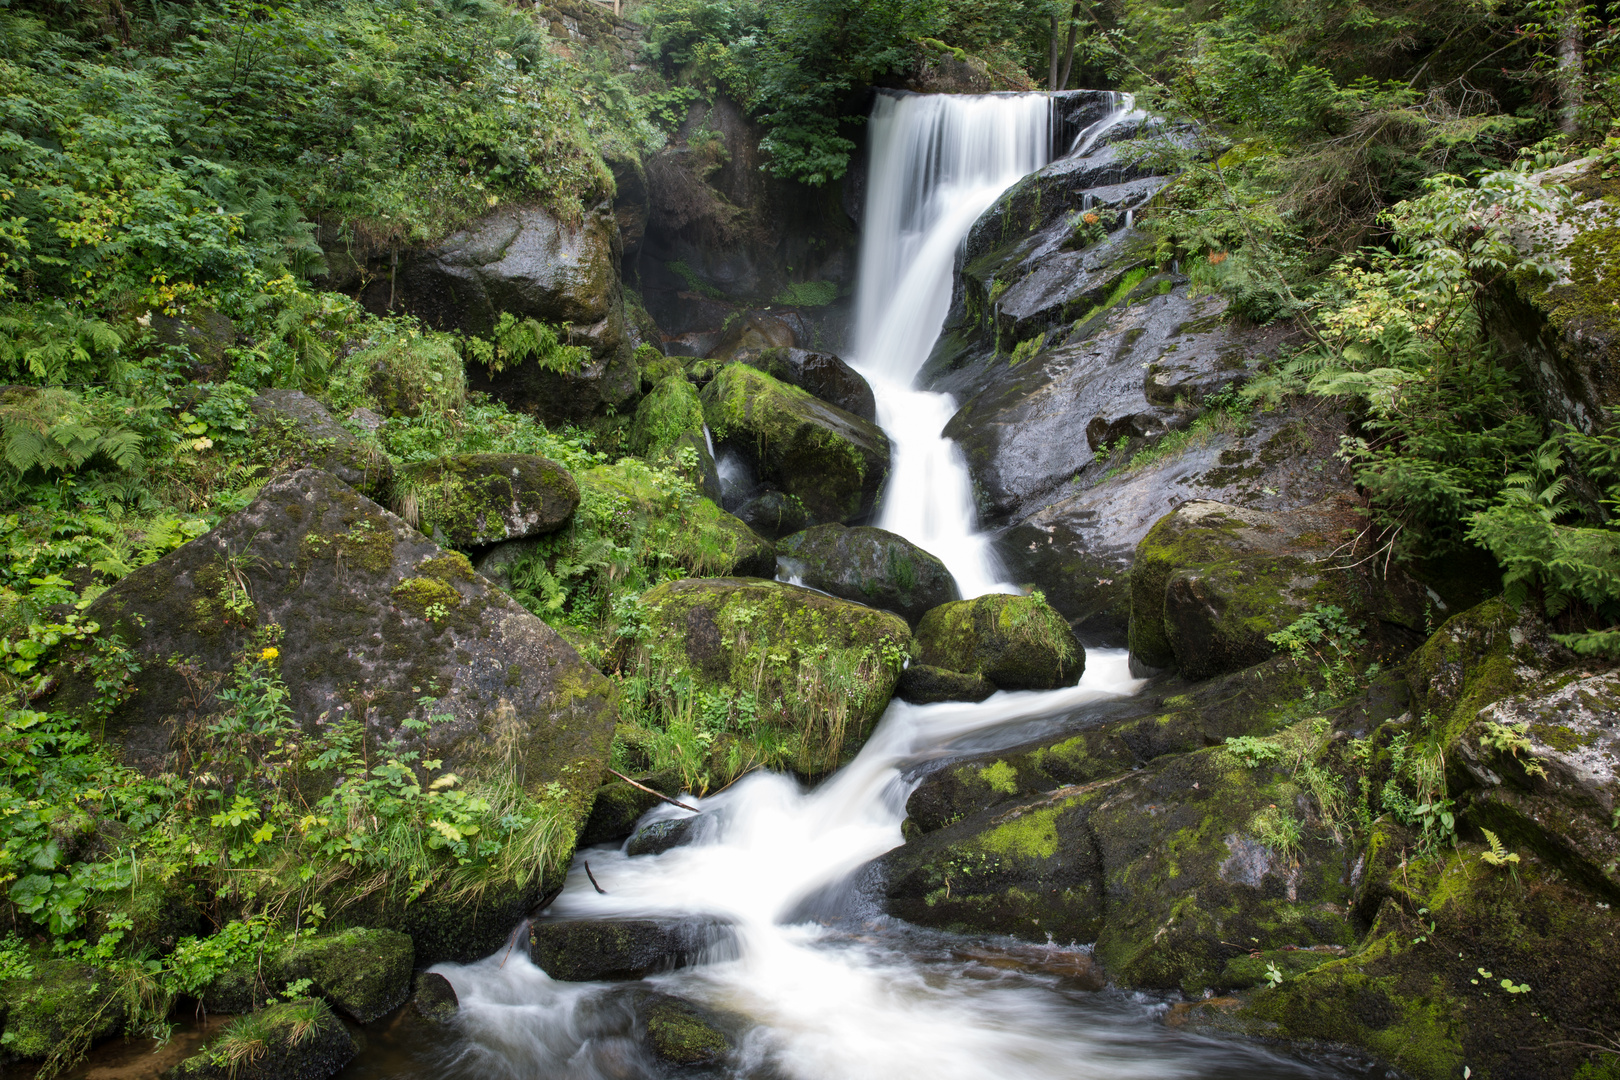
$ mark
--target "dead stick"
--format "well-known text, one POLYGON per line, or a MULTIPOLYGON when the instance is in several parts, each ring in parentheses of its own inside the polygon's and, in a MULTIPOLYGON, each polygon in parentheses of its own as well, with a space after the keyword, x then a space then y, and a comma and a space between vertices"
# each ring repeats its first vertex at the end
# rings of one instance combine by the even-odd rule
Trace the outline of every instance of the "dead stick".
POLYGON ((606 895, 606 891, 599 885, 589 867, 588 861, 584 861, 584 868, 591 883, 598 894, 606 895))
POLYGON ((699 813, 698 809, 663 794, 626 776, 611 768, 607 768, 608 772, 641 791, 651 794, 663 801, 680 808, 695 813, 699 813))

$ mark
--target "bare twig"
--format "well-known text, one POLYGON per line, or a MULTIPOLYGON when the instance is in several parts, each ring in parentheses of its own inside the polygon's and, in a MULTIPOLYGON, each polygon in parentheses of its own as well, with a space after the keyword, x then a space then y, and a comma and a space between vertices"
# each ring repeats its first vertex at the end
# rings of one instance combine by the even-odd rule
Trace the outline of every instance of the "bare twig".
POLYGON ((694 813, 700 813, 698 809, 661 793, 652 788, 638 782, 611 768, 607 768, 608 772, 641 791, 652 795, 667 803, 694 813))
POLYGON ((598 894, 606 895, 606 891, 599 885, 589 867, 588 861, 585 861, 583 865, 588 878, 598 894))

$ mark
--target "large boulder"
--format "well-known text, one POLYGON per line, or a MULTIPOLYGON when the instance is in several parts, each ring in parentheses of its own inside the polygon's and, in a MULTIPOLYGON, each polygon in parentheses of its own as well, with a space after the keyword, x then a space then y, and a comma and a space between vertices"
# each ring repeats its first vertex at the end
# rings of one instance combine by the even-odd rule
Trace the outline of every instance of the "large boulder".
POLYGON ((580 500, 579 488, 569 471, 555 462, 531 454, 477 453, 438 458, 410 466, 402 472, 406 491, 401 501, 409 500, 420 528, 453 548, 467 549, 554 532, 569 521, 580 500))
POLYGON ((1262 973, 1246 964, 1250 952, 1351 945, 1358 935, 1347 914, 1353 856, 1320 827, 1308 825, 1312 805, 1287 767, 1249 769, 1225 748, 1178 755, 1106 779, 1064 787, 988 809, 914 840, 882 859, 890 913, 926 925, 971 932, 999 932, 1034 941, 1096 942, 1095 955, 1122 984, 1191 993, 1255 985, 1262 973))
POLYGON ((830 522, 781 539, 776 548, 784 569, 808 586, 840 597, 895 612, 914 626, 929 610, 961 597, 953 577, 939 559, 894 533, 871 527, 850 528, 830 522))
MULTIPOLYGON (((268 659, 288 683, 287 705, 308 733, 363 707, 369 734, 468 776, 492 775, 517 763, 526 784, 556 792, 570 826, 582 820, 606 762, 616 717, 612 687, 549 627, 477 576, 463 556, 445 551, 326 472, 302 470, 267 483, 250 507, 224 519, 214 530, 123 579, 94 602, 88 616, 126 641, 141 664, 131 695, 108 716, 103 735, 129 763, 150 773, 183 771, 186 740, 210 715, 211 701, 198 701, 194 683, 169 660, 187 656, 190 677, 207 686, 230 673, 237 659, 273 624, 285 630, 268 659), (451 717, 425 726, 426 713, 451 717)), ((97 692, 88 673, 67 672, 53 705, 71 710, 85 705, 97 692)))
POLYGON ((363 443, 336 421, 322 404, 299 390, 269 389, 261 392, 248 403, 254 416, 253 437, 257 445, 297 464, 325 470, 363 494, 379 500, 388 500, 392 491, 394 471, 387 457, 378 450, 363 443))
POLYGON ((717 442, 741 455, 759 479, 802 501, 813 523, 837 522, 858 523, 871 515, 889 466, 889 442, 877 426, 744 364, 727 364, 704 389, 702 396, 706 420, 717 442))
POLYGON ((645 543, 662 541, 673 533, 673 550, 689 549, 702 552, 701 556, 690 557, 683 563, 691 573, 767 577, 774 575, 776 562, 775 545, 709 499, 688 499, 675 505, 661 492, 643 466, 632 460, 596 467, 581 474, 579 481, 603 532, 619 533, 610 525, 629 521, 631 526, 621 542, 645 543))
POLYGON ((736 516, 761 535, 778 539, 802 531, 807 523, 808 515, 802 502, 795 496, 785 494, 779 491, 767 490, 744 501, 736 510, 736 516))
POLYGON ((970 600, 950 602, 929 610, 916 627, 917 660, 926 665, 982 676, 1002 690, 1044 690, 1074 683, 1084 671, 1085 653, 1068 624, 1041 597, 991 594, 970 600))
POLYGON ((802 388, 818 398, 870 422, 876 422, 875 397, 866 379, 840 358, 830 353, 790 348, 741 349, 733 359, 763 371, 783 382, 802 388))
POLYGON ((34 963, 28 977, 13 977, 0 982, 0 1018, 3 1022, 4 1051, 10 1057, 37 1059, 120 1032, 129 1018, 129 1008, 110 973, 70 959, 51 959, 34 963))
POLYGON ((1199 679, 1252 666, 1280 650, 1267 638, 1318 607, 1334 607, 1373 644, 1406 653, 1419 642, 1435 599, 1398 569, 1382 573, 1383 561, 1345 557, 1365 522, 1349 499, 1335 499, 1290 512, 1269 512, 1207 501, 1189 501, 1161 519, 1139 544, 1130 577, 1131 597, 1130 645, 1133 657, 1153 668, 1178 667, 1186 678, 1199 679))
POLYGON ((359 1024, 369 1023, 384 1016, 404 1002, 410 991, 414 957, 414 946, 409 936, 392 930, 352 928, 332 934, 304 936, 292 944, 268 946, 255 958, 220 973, 197 995, 209 1012, 246 1013, 281 995, 286 986, 303 979, 310 979, 310 991, 359 1024))
POLYGON ((891 697, 911 631, 900 617, 800 587, 763 580, 724 578, 682 580, 661 585, 642 596, 648 632, 641 638, 640 664, 657 679, 685 672, 703 691, 752 696, 759 724, 775 728, 783 753, 798 771, 815 774, 827 772, 863 742, 891 697))
POLYGON ((709 498, 718 503, 721 498, 720 481, 705 432, 703 410, 696 388, 679 372, 664 376, 639 403, 629 431, 628 441, 631 452, 653 462, 670 462, 709 498))
POLYGON ((911 704, 928 704, 949 701, 979 702, 987 698, 996 691, 995 685, 981 675, 958 672, 919 663, 912 663, 902 673, 895 690, 895 696, 911 704))

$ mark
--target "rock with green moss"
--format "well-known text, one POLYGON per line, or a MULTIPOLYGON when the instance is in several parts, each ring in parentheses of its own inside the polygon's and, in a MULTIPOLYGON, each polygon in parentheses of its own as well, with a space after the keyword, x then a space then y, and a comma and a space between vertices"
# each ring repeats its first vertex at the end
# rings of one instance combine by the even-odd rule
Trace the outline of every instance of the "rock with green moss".
POLYGON ((550 533, 568 523, 578 505, 581 493, 573 477, 563 466, 546 458, 522 454, 479 453, 440 458, 412 465, 403 471, 404 499, 411 502, 421 529, 457 549, 468 549, 550 533))
POLYGON ((170 316, 157 309, 149 312, 146 320, 158 345, 184 350, 190 359, 189 373, 196 383, 219 383, 228 380, 231 364, 226 352, 236 343, 238 331, 233 321, 218 311, 198 305, 188 305, 184 316, 170 316))
POLYGON ((367 496, 383 499, 391 492, 394 479, 393 466, 381 451, 362 442, 334 419, 324 405, 298 390, 270 389, 261 392, 248 403, 254 418, 253 439, 283 452, 302 465, 325 470, 367 496))
POLYGON ((749 311, 735 321, 728 320, 729 326, 723 330, 719 343, 707 354, 712 358, 729 364, 745 351, 756 352, 769 349, 791 349, 795 344, 795 335, 792 327, 786 320, 758 311, 749 311))
POLYGON ((906 623, 895 615, 795 586, 764 580, 724 578, 684 580, 661 585, 642 596, 648 630, 639 646, 637 665, 658 677, 685 673, 703 692, 744 695, 754 703, 758 722, 775 733, 782 756, 798 771, 814 775, 829 771, 862 744, 892 695, 910 634, 906 623))
POLYGON ((1576 667, 1544 678, 1521 693, 1501 699, 1478 711, 1476 721, 1465 730, 1452 756, 1455 790, 1463 790, 1467 819, 1476 826, 1491 829, 1511 848, 1527 847, 1584 887, 1620 901, 1620 834, 1615 827, 1620 809, 1620 674, 1576 667))
POLYGON ((736 516, 761 535, 777 539, 802 531, 809 520, 809 516, 804 505, 797 497, 777 491, 768 490, 750 498, 736 509, 736 516))
MULTIPOLYGON (((1250 769, 1223 748, 1167 757, 1141 769, 1013 800, 912 840, 883 859, 890 912, 910 921, 956 930, 1006 933, 1034 941, 1096 942, 1095 954, 1115 980, 1125 985, 1190 992, 1231 988, 1228 962, 1252 950, 1352 944, 1357 936, 1347 914, 1353 854, 1317 827, 1305 826, 1310 801, 1288 770, 1250 769)), ((985 783, 1006 788, 1018 783, 1013 769, 986 767, 985 783)))
POLYGON ((720 496, 720 481, 704 430, 703 409, 696 390, 682 374, 676 373, 663 378, 639 404, 629 432, 628 440, 631 452, 652 462, 670 462, 707 496, 718 503, 720 496))
POLYGON ((706 421, 718 443, 739 453, 760 480, 802 501, 813 524, 829 522, 857 523, 870 517, 889 466, 889 444, 882 432, 873 424, 744 364, 726 364, 702 392, 706 421))
POLYGON ((185 1060, 165 1075, 167 1080, 326 1080, 339 1072, 358 1052, 358 1047, 341 1020, 319 999, 306 999, 280 1004, 237 1018, 200 1053, 185 1060))
POLYGON ((1133 657, 1153 668, 1177 667, 1190 680, 1248 668, 1279 650, 1268 638, 1318 606, 1331 605, 1363 633, 1369 647, 1402 654, 1418 643, 1433 602, 1423 589, 1397 569, 1382 577, 1383 564, 1374 560, 1352 565, 1336 558, 1365 523, 1349 499, 1337 498, 1297 511, 1271 512, 1206 501, 1189 501, 1159 520, 1139 544, 1130 574, 1131 602, 1130 645, 1133 657))
POLYGON ((642 389, 644 393, 650 392, 663 380, 672 376, 684 377, 687 358, 666 355, 655 346, 643 344, 636 351, 636 358, 640 368, 642 389))
POLYGON ((415 954, 412 939, 404 933, 382 929, 352 928, 325 934, 305 934, 294 942, 269 944, 251 960, 221 972, 197 995, 210 1012, 244 1013, 260 1007, 300 980, 309 980, 310 991, 359 1024, 371 1023, 399 1007, 409 994, 415 954))
POLYGON ((459 1010, 459 999, 453 986, 444 975, 434 972, 425 972, 418 976, 416 990, 412 998, 412 1005, 421 1016, 435 1023, 446 1025, 453 1023, 459 1010))
POLYGON ((735 933, 730 924, 710 918, 597 920, 546 919, 536 919, 529 927, 528 944, 530 959, 553 979, 564 981, 591 981, 637 979, 657 972, 720 959, 725 953, 735 953, 735 933))
POLYGON ((765 372, 782 382, 802 388, 813 395, 867 421, 875 422, 875 398, 870 386, 863 376, 834 354, 791 348, 769 347, 757 349, 744 349, 735 354, 734 359, 765 372))
POLYGON ((834 522, 798 532, 779 541, 777 548, 784 569, 809 587, 894 612, 915 626, 928 611, 961 597, 953 577, 939 559, 899 535, 877 528, 862 526, 849 528, 834 522))
POLYGON ((645 1044, 654 1057, 661 1061, 678 1066, 702 1066, 718 1064, 733 1050, 731 1040, 718 1025, 712 1014, 688 1001, 665 994, 657 994, 640 1005, 638 1012, 645 1026, 645 1044))
MULTIPOLYGON (((608 843, 616 844, 632 835, 641 816, 662 802, 657 796, 617 778, 597 789, 590 815, 579 838, 580 847, 608 843)), ((661 791, 678 791, 681 783, 678 774, 644 775, 637 778, 642 785, 661 791)))
POLYGON ((648 466, 631 458, 594 468, 579 477, 587 512, 605 532, 612 532, 638 551, 656 543, 658 550, 671 553, 690 573, 770 577, 775 575, 776 557, 775 545, 709 499, 673 498, 648 466))
POLYGON ((895 689, 895 696, 911 704, 926 704, 950 701, 979 702, 996 692, 996 686, 982 675, 953 671, 920 663, 912 663, 902 673, 895 689))
POLYGON ((916 628, 917 661, 926 665, 983 676, 1001 690, 1047 690, 1076 682, 1085 668, 1085 653, 1067 622, 1040 597, 992 594, 969 600, 946 603, 925 613, 916 628))
MULTIPOLYGON (((464 555, 444 550, 324 471, 304 470, 267 483, 249 507, 224 519, 209 533, 125 577, 96 600, 89 617, 127 642, 142 666, 132 681, 133 693, 96 729, 131 765, 152 773, 177 771, 183 746, 219 706, 210 701, 193 703, 195 678, 210 686, 250 651, 286 682, 293 721, 311 735, 362 710, 371 737, 392 741, 472 783, 502 779, 515 767, 531 790, 547 792, 563 824, 561 842, 549 853, 551 873, 560 875, 608 758, 617 715, 612 686, 553 630, 474 573, 464 555), (168 662, 173 656, 193 658, 189 675, 168 662), (262 634, 272 625, 283 629, 273 645, 262 634)), ((418 962, 434 962, 478 920, 518 916, 536 897, 485 898, 475 919, 462 915, 432 933, 444 939, 427 950, 418 936, 418 962)), ((51 707, 82 709, 97 693, 89 672, 66 671, 51 707)), ((418 918, 419 902, 372 923, 419 933, 395 919, 418 918)), ((479 944, 494 933, 493 949, 512 923, 480 930, 479 944)))
POLYGON ((3 1050, 9 1056, 26 1059, 40 1059, 73 1045, 87 1046, 91 1041, 120 1032, 129 1018, 130 989, 109 973, 75 961, 54 959, 35 962, 30 976, 0 981, 0 1015, 3 1019, 3 1050))

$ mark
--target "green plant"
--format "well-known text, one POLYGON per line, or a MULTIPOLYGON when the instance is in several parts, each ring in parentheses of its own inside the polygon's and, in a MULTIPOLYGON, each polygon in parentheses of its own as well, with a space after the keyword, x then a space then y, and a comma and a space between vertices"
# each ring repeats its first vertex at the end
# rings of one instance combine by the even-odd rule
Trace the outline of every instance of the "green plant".
POLYGON ((1516 759, 1529 775, 1543 778, 1547 776, 1546 770, 1531 753, 1534 745, 1521 729, 1494 721, 1485 722, 1480 737, 1481 745, 1496 752, 1509 754, 1516 759))
POLYGON ((1284 975, 1274 962, 1268 962, 1266 971, 1264 976, 1269 988, 1274 989, 1279 988, 1284 980, 1284 975))
POLYGON ((1336 698, 1347 696, 1363 685, 1365 679, 1376 673, 1376 666, 1363 675, 1355 671, 1353 662, 1361 643, 1362 629, 1348 621, 1342 607, 1319 604, 1285 628, 1267 636, 1268 643, 1286 651, 1298 663, 1314 657, 1329 695, 1336 698))
POLYGON ((1249 821, 1249 832, 1261 843, 1275 852, 1278 858, 1288 863, 1296 863, 1303 844, 1304 834, 1302 823, 1289 812, 1272 805, 1255 813, 1249 821))
POLYGON ((1285 755, 1282 748, 1271 740, 1250 736, 1228 736, 1225 741, 1226 750, 1234 755, 1246 766, 1252 768, 1281 761, 1285 755))
POLYGON ((837 299, 838 287, 836 283, 831 281, 792 282, 780 293, 773 298, 772 303, 808 307, 821 307, 830 304, 837 299))
POLYGON ((1481 853, 1480 860, 1490 866, 1495 867, 1505 866, 1514 867, 1520 862, 1519 854, 1513 852, 1509 852, 1502 844, 1496 833, 1489 829, 1481 828, 1489 846, 1487 850, 1481 853))

